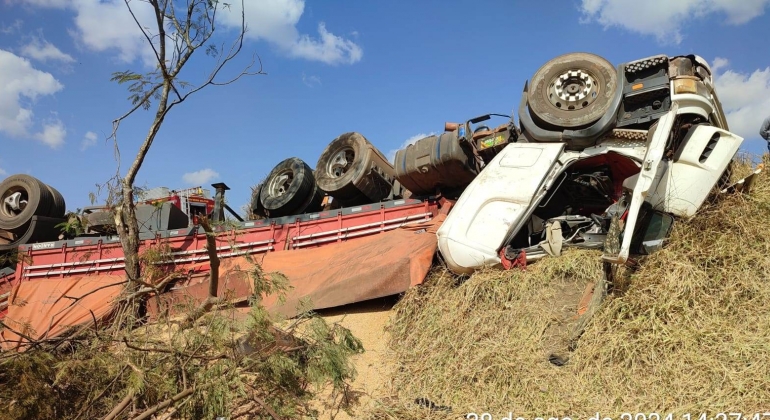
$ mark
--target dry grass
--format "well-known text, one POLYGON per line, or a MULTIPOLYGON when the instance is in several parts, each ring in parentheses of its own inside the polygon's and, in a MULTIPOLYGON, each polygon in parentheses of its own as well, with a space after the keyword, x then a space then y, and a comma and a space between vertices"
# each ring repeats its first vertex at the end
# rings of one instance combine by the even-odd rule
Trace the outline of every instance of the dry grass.
MULTIPOLYGON (((369 414, 371 418, 393 419, 426 418, 461 418, 466 412, 490 412, 496 419, 511 412, 524 416, 568 416, 585 418, 598 412, 612 416, 624 412, 691 413, 733 411, 751 413, 767 408, 770 395, 770 187, 764 172, 749 196, 733 195, 702 209, 696 219, 677 222, 669 246, 647 258, 630 278, 625 292, 610 297, 589 326, 568 363, 560 368, 548 362, 549 332, 562 321, 560 298, 565 290, 579 290, 601 276, 598 252, 572 251, 559 258, 544 260, 524 271, 485 271, 461 283, 446 273, 435 271, 425 287, 410 290, 396 307, 391 346, 398 368, 393 380, 393 397, 369 414), (452 413, 419 409, 414 400, 421 397, 452 408, 452 413)), ((739 163, 734 174, 743 176, 751 168, 739 163)))

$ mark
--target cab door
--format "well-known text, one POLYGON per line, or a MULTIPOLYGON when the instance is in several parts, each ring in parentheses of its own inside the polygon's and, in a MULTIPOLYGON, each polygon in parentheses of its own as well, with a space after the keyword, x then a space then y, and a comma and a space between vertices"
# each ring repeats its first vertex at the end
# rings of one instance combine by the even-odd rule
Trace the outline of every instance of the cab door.
POLYGON ((437 232, 439 249, 449 268, 458 273, 468 273, 482 267, 499 263, 498 250, 506 237, 513 235, 521 228, 532 213, 536 205, 548 189, 549 185, 564 168, 558 161, 564 147, 564 143, 512 143, 507 146, 490 162, 464 191, 437 232))

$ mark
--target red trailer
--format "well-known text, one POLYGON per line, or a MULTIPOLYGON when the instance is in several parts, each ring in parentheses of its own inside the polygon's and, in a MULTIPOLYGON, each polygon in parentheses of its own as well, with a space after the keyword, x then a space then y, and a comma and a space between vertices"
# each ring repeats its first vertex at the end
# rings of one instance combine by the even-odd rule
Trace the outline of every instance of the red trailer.
MULTIPOLYGON (((429 221, 439 212, 439 201, 435 199, 423 200, 404 199, 393 201, 280 218, 237 222, 229 226, 220 226, 215 229, 226 233, 217 237, 217 250, 221 259, 239 255, 251 255, 280 250, 292 250, 319 247, 328 244, 389 231, 406 225, 429 221)), ((19 261, 16 272, 17 279, 22 281, 40 278, 62 278, 67 276, 97 273, 104 274, 121 274, 125 266, 121 244, 117 236, 76 238, 68 240, 19 245, 19 261)), ((183 270, 187 266, 209 260, 205 248, 206 236, 201 227, 193 226, 186 229, 179 229, 143 235, 140 251, 162 244, 170 247, 170 258, 166 263, 183 270)))

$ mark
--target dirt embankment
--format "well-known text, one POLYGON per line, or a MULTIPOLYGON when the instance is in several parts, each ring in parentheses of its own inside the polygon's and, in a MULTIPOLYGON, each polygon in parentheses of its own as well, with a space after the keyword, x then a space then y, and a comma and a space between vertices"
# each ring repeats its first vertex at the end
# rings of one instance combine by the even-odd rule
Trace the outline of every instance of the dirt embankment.
MULTIPOLYGON (((411 290, 388 312, 387 306, 357 310, 345 308, 338 313, 324 313, 328 321, 340 320, 362 339, 367 351, 354 360, 360 373, 352 388, 363 393, 354 408, 354 418, 387 419, 462 418, 468 413, 489 413, 496 419, 504 416, 588 418, 598 412, 613 417, 625 413, 658 413, 660 417, 705 414, 711 417, 720 412, 764 413, 770 394, 770 261, 770 177, 764 171, 749 196, 730 195, 704 207, 693 220, 678 220, 667 248, 642 260, 639 269, 621 274, 614 291, 595 316, 564 366, 556 366, 547 359, 554 345, 554 333, 572 319, 565 315, 577 308, 565 301, 566 291, 580 289, 602 276, 599 252, 568 250, 563 257, 543 260, 522 271, 484 271, 462 281, 437 269, 423 286, 411 290), (448 410, 428 410, 414 403, 419 397, 452 408, 448 410), (390 316, 389 336, 384 332, 390 316)), ((738 175, 750 168, 738 167, 738 175)), ((341 413, 336 419, 352 418, 341 413)))

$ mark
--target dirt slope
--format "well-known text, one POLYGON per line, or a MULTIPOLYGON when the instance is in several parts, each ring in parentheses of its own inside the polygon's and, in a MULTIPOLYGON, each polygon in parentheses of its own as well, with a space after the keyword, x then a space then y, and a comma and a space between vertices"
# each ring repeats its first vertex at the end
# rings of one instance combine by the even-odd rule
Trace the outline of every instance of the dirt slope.
MULTIPOLYGON (((352 361, 357 369, 357 376, 352 385, 348 397, 347 410, 333 407, 328 403, 317 408, 321 411, 320 419, 346 420, 360 417, 363 413, 371 410, 374 401, 387 397, 389 392, 390 379, 393 373, 393 360, 388 354, 388 341, 389 335, 385 329, 393 313, 391 309, 396 301, 396 297, 392 297, 353 304, 340 308, 319 311, 319 315, 329 323, 338 323, 351 330, 356 337, 361 340, 365 349, 364 353, 353 356, 352 361)), ((345 403, 342 396, 335 401, 345 403)))
POLYGON ((614 417, 624 413, 659 413, 661 419, 671 412, 675 418, 687 413, 697 418, 702 412, 712 419, 719 412, 763 413, 769 409, 770 393, 770 239, 770 181, 765 171, 749 196, 734 195, 702 208, 697 218, 677 223, 667 248, 642 260, 641 268, 623 277, 577 344, 566 365, 558 367, 548 361, 550 333, 565 321, 559 314, 560 291, 568 284, 587 284, 602 275, 597 252, 568 251, 563 257, 543 260, 523 271, 485 271, 463 282, 439 270, 423 287, 411 289, 395 307, 392 334, 393 388, 396 397, 365 415, 379 419, 461 418, 466 413, 490 413, 495 420, 503 416, 587 418, 598 413, 614 417), (448 411, 419 409, 414 399, 421 397, 452 408, 448 411))

